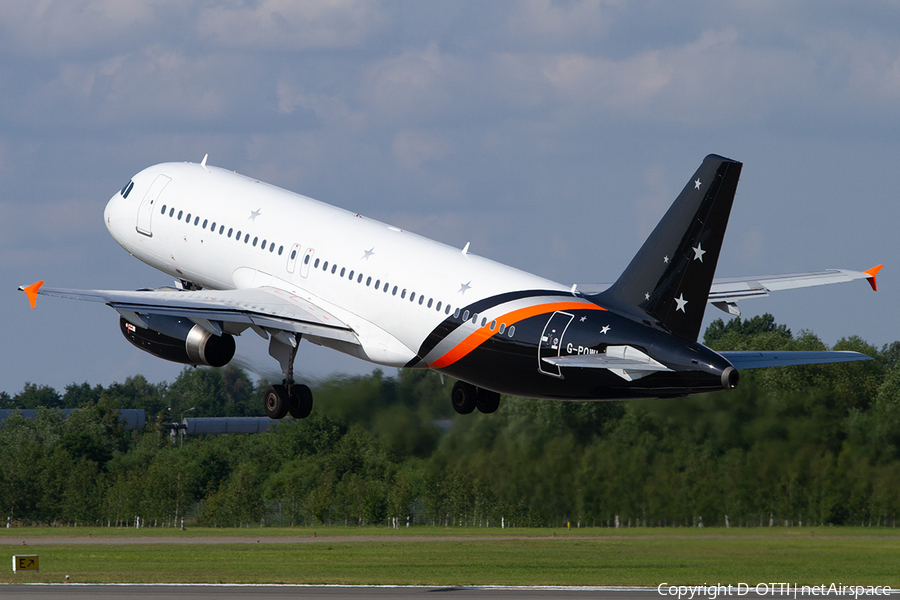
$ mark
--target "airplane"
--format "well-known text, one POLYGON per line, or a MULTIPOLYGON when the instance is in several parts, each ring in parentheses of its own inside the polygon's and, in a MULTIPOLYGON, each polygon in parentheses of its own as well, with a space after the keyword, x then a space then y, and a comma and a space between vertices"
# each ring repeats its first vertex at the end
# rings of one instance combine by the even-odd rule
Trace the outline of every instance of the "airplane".
POLYGON ((103 215, 107 229, 118 244, 139 260, 175 278, 176 286, 128 291, 46 288, 42 281, 22 288, 34 309, 37 294, 104 303, 118 311, 121 332, 133 345, 158 357, 188 365, 222 367, 235 356, 235 337, 251 330, 269 342, 268 353, 280 364, 284 382, 266 388, 264 411, 272 419, 309 416, 313 404, 310 388, 294 381, 293 365, 301 338, 386 367, 431 369, 458 379, 451 391, 452 406, 459 414, 496 412, 502 394, 569 401, 670 397, 735 388, 741 369, 865 360, 870 358, 857 352, 716 352, 697 342, 707 302, 738 315, 737 301, 778 290, 866 279, 874 290, 879 266, 865 271, 831 270, 766 277, 713 279, 743 163, 715 155, 707 156, 617 281, 608 286, 567 286, 469 253, 469 243, 462 250, 206 163, 208 155, 199 163, 162 163, 142 170, 108 201, 103 215))

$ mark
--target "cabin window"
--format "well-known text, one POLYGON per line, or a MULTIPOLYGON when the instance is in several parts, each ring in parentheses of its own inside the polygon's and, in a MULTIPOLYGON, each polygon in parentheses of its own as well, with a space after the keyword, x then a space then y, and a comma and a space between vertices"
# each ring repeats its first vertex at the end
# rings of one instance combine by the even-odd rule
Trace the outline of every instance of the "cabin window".
POLYGON ((169 210, 169 217, 172 217, 174 214, 174 207, 169 210))
MULTIPOLYGON (((265 249, 267 244, 267 240, 264 239, 261 245, 261 247, 264 251, 265 249)), ((254 246, 256 240, 254 238, 254 246)))
POLYGON ((222 235, 224 231, 224 225, 221 225, 219 229, 219 234, 222 235))
POLYGON ((406 288, 405 290, 404 288, 401 293, 401 299, 405 299, 407 292, 406 288))
POLYGON ((165 214, 167 208, 168 207, 164 204, 161 209, 161 214, 165 214))
MULTIPOLYGON (((342 267, 339 275, 342 279, 344 277, 346 270, 346 269, 342 267)), ((351 278, 352 280, 352 276, 351 274, 351 278)))
POLYGON ((178 213, 177 220, 179 220, 180 221, 182 217, 183 213, 182 209, 181 211, 180 209, 178 213))
POLYGON ((437 305, 436 306, 436 311, 440 312, 442 305, 441 301, 438 301, 437 305))
POLYGON ((369 286, 370 286, 372 278, 370 277, 368 277, 366 281, 366 285, 369 286))
POLYGON ((228 231, 227 237, 230 238, 232 237, 233 229, 234 228, 229 228, 228 231))
POLYGON ((412 292, 410 295, 410 301, 412 302, 414 301, 416 296, 415 292, 412 292))
MULTIPOLYGON (((206 229, 208 222, 208 220, 206 219, 204 219, 202 226, 203 229, 206 229)), ((213 225, 212 229, 214 230, 215 228, 213 225)))
POLYGON ((499 334, 503 334, 506 328, 506 324, 505 323, 501 323, 499 329, 499 334))
POLYGON ((355 275, 354 270, 351 270, 348 277, 349 277, 350 280, 353 280, 355 275))
POLYGON ((235 236, 236 241, 240 241, 241 236, 241 232, 242 231, 238 230, 235 236))
POLYGON ((194 226, 197 226, 199 223, 199 217, 195 217, 194 222, 194 226))
POLYGON ((358 276, 357 281, 357 283, 361 283, 363 276, 364 275, 360 273, 358 276))
POLYGON ((310 256, 311 255, 307 254, 304 259, 304 264, 308 264, 310 260, 310 256))
POLYGON ((449 315, 451 310, 451 306, 450 305, 446 305, 445 312, 446 315, 449 315))
MULTIPOLYGON (((270 243, 270 247, 269 249, 270 253, 274 251, 275 247, 274 241, 273 243, 270 243)), ((281 253, 282 252, 279 252, 279 256, 281 253)))
POLYGON ((380 287, 380 279, 378 280, 376 280, 375 287, 377 289, 381 288, 380 287))
MULTIPOLYGON (((245 244, 249 242, 249 234, 245 234, 244 241, 245 244)), ((254 244, 255 246, 255 243, 254 244)))
POLYGON ((483 327, 485 326, 487 322, 486 321, 486 317, 483 317, 481 323, 481 327, 483 327))
POLYGON ((460 314, 460 310, 458 307, 454 312, 454 318, 459 318, 460 314))
POLYGON ((433 299, 431 298, 429 298, 427 305, 428 308, 430 308, 432 307, 433 299))
POLYGON ((188 213, 186 217, 185 222, 189 224, 191 220, 191 213, 188 213))
POLYGON ((318 259, 315 259, 313 267, 317 269, 320 263, 320 259, 316 258, 318 259))
POLYGON ((396 296, 398 291, 398 287, 396 286, 395 285, 392 291, 392 295, 395 296, 396 296))
MULTIPOLYGON (((215 232, 216 228, 216 224, 217 223, 213 222, 210 228, 211 233, 212 232, 215 232)), ((205 227, 205 222, 204 224, 204 229, 205 227)))
MULTIPOLYGON (((279 246, 278 255, 281 256, 283 252, 283 245, 281 246, 279 246)), ((296 251, 295 250, 292 254, 292 260, 294 259, 296 255, 296 251)))
POLYGON ((496 320, 492 320, 492 321, 490 324, 490 330, 493 331, 495 330, 497 324, 496 320))
POLYGON ((467 310, 463 313, 462 319, 463 321, 467 321, 469 317, 470 312, 467 310))
POLYGON ((328 261, 325 261, 323 264, 323 271, 327 271, 328 269, 328 261))
POLYGON ((334 274, 336 273, 337 268, 336 264, 333 264, 332 266, 331 273, 334 274))
POLYGON ((515 326, 510 326, 507 333, 509 335, 507 336, 511 338, 514 336, 515 332, 515 326))
POLYGON ((424 295, 420 295, 418 304, 421 305, 423 304, 424 300, 424 295))

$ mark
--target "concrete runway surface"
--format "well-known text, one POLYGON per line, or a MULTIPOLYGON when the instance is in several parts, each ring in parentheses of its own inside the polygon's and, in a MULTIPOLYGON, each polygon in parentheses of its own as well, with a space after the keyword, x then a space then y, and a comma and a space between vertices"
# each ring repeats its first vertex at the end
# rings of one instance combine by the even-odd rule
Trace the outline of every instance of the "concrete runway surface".
MULTIPOLYGON (((242 585, 165 584, 157 585, 122 584, 110 585, 72 584, 0 584, 0 598, 14 600, 40 598, 44 600, 135 598, 143 600, 203 600, 217 598, 243 598, 272 600, 306 598, 325 598, 329 600, 354 600, 364 598, 417 598, 434 600, 456 598, 463 600, 506 600, 516 598, 531 600, 561 599, 566 600, 659 600, 675 596, 661 595, 655 587, 642 588, 632 587, 406 587, 380 586, 242 585)), ((724 594, 718 595, 717 600, 726 600, 734 596, 746 600, 790 600, 797 598, 822 600, 822 595, 779 593, 757 594, 752 590, 740 596, 724 594)), ((857 600, 884 598, 884 596, 861 596, 857 600)), ((695 600, 709 600, 709 595, 696 595, 695 600)), ((854 596, 835 596, 835 600, 854 596)))

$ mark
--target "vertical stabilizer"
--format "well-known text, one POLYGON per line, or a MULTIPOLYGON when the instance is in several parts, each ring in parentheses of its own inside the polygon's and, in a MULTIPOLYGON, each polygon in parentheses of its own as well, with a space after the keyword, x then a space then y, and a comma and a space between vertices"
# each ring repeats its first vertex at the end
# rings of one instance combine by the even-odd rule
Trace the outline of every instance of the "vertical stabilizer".
POLYGON ((644 320, 647 316, 681 338, 697 341, 742 165, 738 162, 715 155, 708 155, 615 284, 597 297, 600 302, 644 320))

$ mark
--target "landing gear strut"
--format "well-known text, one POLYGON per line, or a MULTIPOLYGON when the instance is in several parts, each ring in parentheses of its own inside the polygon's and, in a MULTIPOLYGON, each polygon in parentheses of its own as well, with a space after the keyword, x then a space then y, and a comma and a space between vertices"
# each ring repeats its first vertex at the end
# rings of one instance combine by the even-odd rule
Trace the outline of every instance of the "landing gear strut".
POLYGON ((453 407, 458 414, 470 414, 477 408, 482 414, 489 414, 494 412, 499 408, 500 397, 499 393, 475 387, 474 385, 461 381, 457 381, 454 385, 451 394, 451 399, 453 407))
POLYGON ((290 334, 280 331, 270 336, 269 354, 278 360, 285 375, 283 384, 270 386, 266 391, 264 398, 264 413, 272 419, 281 419, 289 413, 292 417, 299 419, 306 418, 311 413, 313 400, 311 391, 307 385, 293 383, 293 365, 300 339, 299 334, 290 334))

